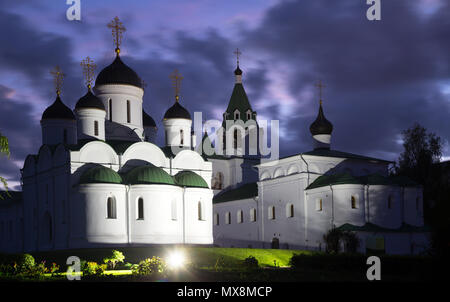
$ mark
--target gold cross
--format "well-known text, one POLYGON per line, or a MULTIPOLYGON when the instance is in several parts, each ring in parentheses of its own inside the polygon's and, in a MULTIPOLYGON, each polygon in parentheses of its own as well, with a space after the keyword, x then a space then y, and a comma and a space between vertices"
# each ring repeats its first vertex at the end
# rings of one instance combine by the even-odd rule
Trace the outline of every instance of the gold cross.
POLYGON ((126 32, 126 28, 122 25, 124 24, 119 20, 120 19, 116 16, 111 23, 108 24, 107 27, 112 29, 112 34, 114 42, 115 46, 116 44, 116 48, 115 50, 118 55, 120 51, 120 47, 122 40, 122 35, 125 30, 126 32))
POLYGON ((94 75, 94 71, 96 67, 96 65, 90 57, 86 57, 86 59, 82 60, 80 65, 82 66, 83 72, 87 86, 90 90, 94 75))
POLYGON ((65 74, 63 73, 62 72, 59 66, 57 66, 59 65, 55 66, 54 70, 50 71, 54 78, 54 83, 57 95, 59 96, 60 95, 62 86, 63 78, 65 74))
POLYGON ((322 104, 322 88, 325 88, 326 86, 322 84, 321 80, 318 81, 320 82, 314 85, 319 88, 319 96, 320 104, 322 104))
POLYGON ((237 47, 236 49, 233 53, 236 55, 237 59, 237 64, 239 67, 239 57, 242 53, 242 51, 241 53, 237 47))
POLYGON ((184 78, 180 75, 182 74, 179 74, 177 69, 175 69, 173 73, 170 76, 173 82, 173 86, 175 90, 175 98, 177 103, 179 99, 179 93, 181 84, 181 80, 184 78))

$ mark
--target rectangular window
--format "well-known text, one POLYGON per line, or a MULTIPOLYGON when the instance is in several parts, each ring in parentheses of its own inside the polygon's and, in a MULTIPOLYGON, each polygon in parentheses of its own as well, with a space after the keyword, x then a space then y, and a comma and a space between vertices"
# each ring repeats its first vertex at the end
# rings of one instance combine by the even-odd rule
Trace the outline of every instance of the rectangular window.
POLYGON ((214 215, 214 223, 215 225, 219 225, 219 215, 220 214, 216 213, 214 215))
POLYGON ((112 100, 110 99, 108 100, 109 112, 109 120, 112 121, 112 100))
POLYGON ((137 219, 139 220, 143 220, 144 218, 144 203, 142 198, 139 198, 138 201, 138 215, 137 219))
POLYGON ((172 200, 171 205, 171 219, 173 220, 177 220, 177 204, 176 200, 172 200))
POLYGON ((322 199, 317 199, 316 202, 316 211, 322 211, 323 207, 322 208, 323 204, 322 203, 322 199))
POLYGON ((351 207, 352 209, 356 209, 357 207, 357 200, 355 196, 351 196, 351 207))
POLYGON ((237 223, 243 223, 243 211, 241 210, 240 209, 237 213, 237 223))
POLYGON ((99 135, 99 132, 98 121, 94 121, 94 135, 97 136, 99 135))
POLYGON ((255 222, 256 220, 256 210, 257 209, 254 208, 250 209, 250 220, 251 222, 255 222))
POLYGON ((110 219, 116 219, 116 202, 114 198, 110 197, 107 200, 107 218, 110 219))
POLYGON ((181 146, 184 145, 184 132, 181 128, 180 133, 180 144, 181 146))

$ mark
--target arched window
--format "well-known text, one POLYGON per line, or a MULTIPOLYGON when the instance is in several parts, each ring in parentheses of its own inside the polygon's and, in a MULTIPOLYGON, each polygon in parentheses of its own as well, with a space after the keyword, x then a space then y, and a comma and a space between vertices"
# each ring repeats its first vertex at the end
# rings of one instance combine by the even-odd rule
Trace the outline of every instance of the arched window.
POLYGON ((235 120, 239 120, 240 119, 240 115, 239 111, 237 111, 233 114, 235 115, 234 118, 235 120))
POLYGON ((198 220, 204 220, 204 212, 203 205, 201 201, 199 201, 198 204, 198 220))
POLYGON ((138 201, 138 212, 137 219, 139 220, 143 220, 144 218, 144 202, 143 198, 139 198, 138 201))
POLYGON ((226 212, 225 215, 225 224, 231 224, 231 214, 230 212, 226 212))
POLYGON ((127 100, 127 123, 131 123, 131 113, 130 102, 131 101, 127 100))
POLYGON ((99 126, 98 121, 94 121, 94 135, 97 136, 99 135, 99 126))
POLYGON ((181 146, 184 145, 184 133, 183 129, 180 129, 180 144, 181 146))
POLYGON ((234 129, 234 133, 233 138, 234 136, 233 147, 236 148, 237 148, 238 136, 238 130, 236 129, 234 129))
POLYGON ((250 211, 250 220, 251 222, 255 222, 256 220, 257 215, 256 210, 255 208, 251 208, 250 211))
POLYGON ((275 220, 276 216, 275 215, 275 208, 276 207, 272 206, 268 208, 268 218, 271 220, 275 220))
POLYGON ((219 215, 220 214, 216 213, 214 215, 214 223, 215 225, 219 225, 219 215))
POLYGON ((351 196, 351 205, 352 209, 356 209, 357 207, 357 200, 355 196, 351 196))
POLYGON ((316 210, 318 211, 322 211, 323 207, 323 204, 322 199, 317 199, 316 202, 316 210))
POLYGON ((286 209, 286 214, 287 218, 291 218, 294 217, 294 205, 292 204, 287 204, 286 209))
POLYGON ((116 202, 114 198, 112 197, 108 197, 107 202, 107 218, 110 219, 116 219, 116 202))
POLYGON ((67 129, 64 129, 63 132, 63 140, 64 144, 67 144, 67 129))
POLYGON ((108 100, 109 114, 109 120, 112 121, 112 100, 110 99, 108 100))
POLYGON ((388 209, 391 209, 393 205, 393 199, 392 195, 389 195, 388 198, 388 205, 387 203, 388 209))
POLYGON ((242 210, 238 210, 237 213, 237 223, 243 223, 243 212, 242 210))

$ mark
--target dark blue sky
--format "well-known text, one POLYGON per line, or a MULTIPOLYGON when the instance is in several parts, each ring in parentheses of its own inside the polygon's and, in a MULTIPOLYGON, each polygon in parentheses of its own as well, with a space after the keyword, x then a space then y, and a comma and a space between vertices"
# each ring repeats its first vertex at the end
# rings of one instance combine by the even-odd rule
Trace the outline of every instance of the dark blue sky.
MULTIPOLYGON (((0 163, 0 174, 10 180, 11 186, 16 186, 25 155, 37 152, 41 144, 40 121, 43 110, 54 101, 54 88, 49 72, 55 65, 60 65, 66 74, 61 98, 71 108, 85 92, 80 65, 82 59, 89 55, 98 64, 96 74, 113 60, 114 50, 110 31, 105 25, 118 15, 126 27, 121 52, 123 60, 136 71, 147 84, 143 107, 158 122, 160 144, 163 137, 161 120, 165 111, 174 101, 169 75, 176 67, 184 77, 181 93, 182 103, 190 112, 201 111, 206 118, 220 118, 226 108, 234 83, 233 71, 235 67, 234 49, 238 47, 243 53, 240 60, 244 84, 251 103, 261 119, 279 119, 281 128, 280 152, 283 156, 311 149, 310 124, 316 117, 318 108, 318 93, 314 85, 320 78, 326 85, 323 95, 325 116, 334 124, 332 148, 344 151, 393 160, 397 159, 402 150, 401 131, 418 122, 447 141, 450 137, 449 103, 450 99, 450 0, 382 0, 381 21, 367 21, 365 0, 300 0, 296 1, 228 0, 159 0, 145 1, 81 0, 82 10, 81 21, 67 21, 65 0, 28 1, 24 0, 0 0, 0 131, 9 137, 12 154, 10 160, 3 158, 0 163)), ((448 159, 450 152, 446 145, 444 155, 448 159)))

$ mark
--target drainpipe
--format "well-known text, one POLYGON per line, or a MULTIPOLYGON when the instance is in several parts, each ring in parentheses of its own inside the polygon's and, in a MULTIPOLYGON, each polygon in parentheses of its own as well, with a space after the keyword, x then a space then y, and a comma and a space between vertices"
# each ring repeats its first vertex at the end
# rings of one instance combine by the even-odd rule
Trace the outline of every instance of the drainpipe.
POLYGON ((331 223, 333 229, 334 227, 334 199, 332 185, 330 185, 331 195, 332 212, 331 223))
POLYGON ((131 226, 130 225, 131 221, 130 212, 130 193, 131 185, 125 185, 126 193, 126 216, 127 222, 126 220, 127 226, 127 243, 129 246, 131 242, 130 239, 130 230, 131 226))
POLYGON ((261 196, 260 194, 261 210, 260 216, 261 222, 261 241, 263 246, 262 246, 264 249, 264 195, 263 182, 261 182, 261 196))
POLYGON ((370 189, 370 185, 367 185, 366 188, 366 198, 367 208, 366 212, 367 218, 366 220, 369 224, 370 220, 370 205, 369 201, 370 189))
POLYGON ((185 218, 185 192, 186 188, 187 187, 183 186, 182 200, 183 210, 182 209, 183 215, 183 245, 186 244, 186 238, 185 229, 186 225, 185 218))
MULTIPOLYGON (((307 215, 307 203, 306 205, 307 194, 305 190, 304 191, 304 216, 305 214, 304 221, 304 238, 306 246, 307 246, 308 240, 307 238, 308 234, 307 215)), ((310 179, 309 170, 309 166, 305 159, 304 159, 302 154, 300 154, 301 159, 302 159, 306 166, 307 178, 307 188, 309 185, 310 179)))

